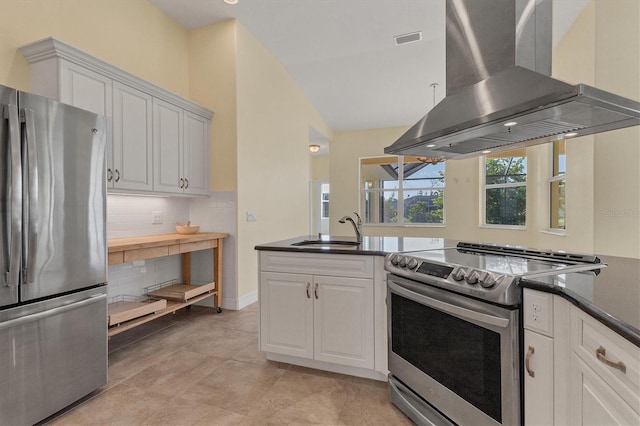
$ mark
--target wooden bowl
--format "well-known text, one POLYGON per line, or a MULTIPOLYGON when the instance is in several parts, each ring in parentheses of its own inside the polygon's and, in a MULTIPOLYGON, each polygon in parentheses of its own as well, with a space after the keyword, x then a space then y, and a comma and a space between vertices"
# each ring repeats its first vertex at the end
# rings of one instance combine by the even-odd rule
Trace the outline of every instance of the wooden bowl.
POLYGON ((194 234, 198 232, 200 227, 198 226, 184 226, 176 225, 176 232, 180 234, 194 234))

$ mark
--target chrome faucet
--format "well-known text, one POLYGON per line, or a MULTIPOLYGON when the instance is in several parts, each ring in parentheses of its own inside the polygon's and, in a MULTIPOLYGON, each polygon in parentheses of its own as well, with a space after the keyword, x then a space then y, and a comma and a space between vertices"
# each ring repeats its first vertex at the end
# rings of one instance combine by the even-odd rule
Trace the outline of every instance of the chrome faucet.
POLYGON ((360 217, 358 213, 354 212, 354 214, 357 219, 357 223, 352 217, 348 216, 343 216, 340 220, 339 218, 339 223, 346 223, 346 221, 349 221, 352 225, 356 234, 357 242, 360 243, 362 242, 362 222, 360 217))

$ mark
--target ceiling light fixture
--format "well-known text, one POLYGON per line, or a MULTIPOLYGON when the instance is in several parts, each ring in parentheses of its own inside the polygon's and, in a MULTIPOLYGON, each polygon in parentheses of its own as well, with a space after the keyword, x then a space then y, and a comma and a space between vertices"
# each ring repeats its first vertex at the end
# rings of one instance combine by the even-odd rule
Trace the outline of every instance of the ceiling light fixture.
POLYGON ((578 133, 576 132, 570 132, 565 134, 564 133, 564 137, 572 137, 577 136, 578 133))
POLYGON ((436 147, 436 144, 427 144, 426 147, 428 148, 432 148, 436 147))
POLYGON ((513 121, 505 123, 504 122, 503 126, 508 127, 512 127, 518 124, 517 122, 513 121))
POLYGON ((223 0, 226 4, 233 5, 237 4, 238 2, 238 0, 223 0))
POLYGON ((484 154, 488 154, 492 152, 491 150, 484 150, 480 153, 484 154))
POLYGON ((320 145, 314 144, 310 145, 309 146, 309 151, 313 153, 317 153, 320 149, 320 145))

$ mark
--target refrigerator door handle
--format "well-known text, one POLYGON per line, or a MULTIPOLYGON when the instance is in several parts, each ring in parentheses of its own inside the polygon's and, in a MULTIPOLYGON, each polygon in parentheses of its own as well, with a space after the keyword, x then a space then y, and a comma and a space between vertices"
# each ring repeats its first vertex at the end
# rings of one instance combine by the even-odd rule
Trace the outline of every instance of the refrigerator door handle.
POLYGON ((97 294, 83 300, 40 312, 20 317, 3 322, 0 323, 0 331, 25 324, 37 321, 47 317, 62 313, 101 301, 106 300, 107 296, 106 294, 97 294))
POLYGON ((26 186, 28 189, 28 195, 25 195, 25 201, 28 201, 28 211, 24 211, 24 222, 28 229, 23 244, 23 251, 25 262, 23 281, 25 283, 34 283, 36 259, 36 251, 39 225, 38 208, 38 170, 37 165, 35 120, 33 110, 29 109, 24 109, 23 111, 26 130, 26 167, 28 174, 28 182, 26 186))
POLYGON ((9 245, 9 262, 7 274, 7 286, 18 286, 20 276, 22 220, 22 180, 20 136, 20 126, 18 109, 16 105, 7 105, 5 109, 5 116, 8 120, 9 126, 9 151, 11 172, 8 184, 9 185, 7 193, 11 211, 11 231, 9 245))

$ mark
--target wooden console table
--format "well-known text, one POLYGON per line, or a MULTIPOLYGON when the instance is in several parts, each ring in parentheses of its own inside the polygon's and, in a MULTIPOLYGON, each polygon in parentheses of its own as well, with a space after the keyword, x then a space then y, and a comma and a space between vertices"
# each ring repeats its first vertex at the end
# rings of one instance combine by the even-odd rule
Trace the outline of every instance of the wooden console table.
MULTIPOLYGON (((213 249, 213 272, 215 285, 214 304, 218 312, 221 312, 222 292, 222 256, 223 240, 228 237, 229 233, 219 233, 203 232, 189 235, 177 234, 164 234, 160 235, 114 239, 108 240, 108 264, 112 265, 178 254, 182 255, 182 283, 191 284, 191 252, 208 249, 213 249)), ((109 336, 114 335, 182 308, 212 295, 203 295, 184 303, 171 303, 164 309, 156 314, 131 321, 115 328, 110 329, 109 336)))

